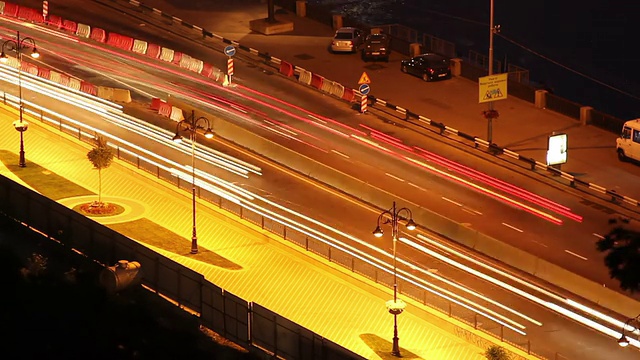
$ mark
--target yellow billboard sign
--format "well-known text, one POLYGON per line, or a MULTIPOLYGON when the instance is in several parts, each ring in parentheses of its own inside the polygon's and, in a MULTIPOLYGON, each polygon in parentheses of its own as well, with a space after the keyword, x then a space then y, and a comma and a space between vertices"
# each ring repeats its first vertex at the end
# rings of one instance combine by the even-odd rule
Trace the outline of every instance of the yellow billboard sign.
POLYGON ((507 97, 507 81, 508 73, 504 73, 500 74, 496 74, 479 78, 479 103, 489 102, 492 101, 506 99, 507 97))

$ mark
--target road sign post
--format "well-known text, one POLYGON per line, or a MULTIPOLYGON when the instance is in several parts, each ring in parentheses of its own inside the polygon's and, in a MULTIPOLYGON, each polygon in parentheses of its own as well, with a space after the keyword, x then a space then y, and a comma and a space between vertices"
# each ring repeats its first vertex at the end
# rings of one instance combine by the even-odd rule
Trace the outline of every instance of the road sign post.
POLYGON ((364 114, 366 113, 368 104, 368 95, 370 91, 370 85, 371 81, 368 75, 364 72, 363 72, 358 82, 359 86, 359 91, 361 95, 360 110, 361 113, 364 114))
POLYGON ((359 87, 359 91, 361 94, 360 112, 364 114, 367 110, 368 102, 368 98, 367 96, 370 91, 370 86, 367 84, 361 84, 359 87))
POLYGON ((228 81, 227 85, 230 85, 232 81, 232 77, 234 74, 234 69, 233 56, 235 55, 236 51, 235 47, 231 45, 229 45, 224 48, 224 53, 228 56, 227 65, 227 75, 228 81))
POLYGON ((45 21, 47 20, 49 4, 48 5, 48 1, 44 0, 46 1, 43 1, 43 13, 42 11, 43 16, 43 20, 45 21))

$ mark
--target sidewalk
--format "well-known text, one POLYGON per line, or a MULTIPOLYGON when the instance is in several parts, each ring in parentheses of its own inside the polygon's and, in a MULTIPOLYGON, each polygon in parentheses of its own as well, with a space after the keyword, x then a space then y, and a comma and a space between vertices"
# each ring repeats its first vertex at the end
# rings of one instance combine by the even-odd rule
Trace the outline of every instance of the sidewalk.
MULTIPOLYGON (((292 245, 239 220, 234 216, 204 203, 198 203, 199 242, 202 247, 242 266, 242 270, 234 271, 217 267, 176 254, 164 254, 192 268, 223 288, 247 300, 256 302, 369 359, 380 358, 363 340, 368 334, 391 342, 393 318, 387 313, 384 304, 392 296, 391 291, 353 274, 345 274, 341 268, 312 255, 302 253, 292 245)), ((121 198, 139 204, 143 209, 142 216, 184 237, 186 250, 189 246, 191 213, 189 192, 180 191, 129 165, 116 160, 111 167, 103 172, 103 196, 121 198)), ((25 138, 27 164, 33 162, 86 188, 97 192, 99 178, 86 158, 89 146, 49 128, 45 128, 36 120, 29 120, 30 126, 25 138)), ((408 309, 399 318, 400 345, 403 350, 424 359, 483 359, 484 349, 472 345, 434 325, 432 321, 441 322, 444 316, 406 298, 408 309)), ((3 109, 0 113, 0 148, 15 152, 20 138, 11 125, 13 115, 3 109)), ((6 167, 0 167, 0 174, 12 176, 6 167)), ((459 326, 469 330, 466 325, 459 326)))

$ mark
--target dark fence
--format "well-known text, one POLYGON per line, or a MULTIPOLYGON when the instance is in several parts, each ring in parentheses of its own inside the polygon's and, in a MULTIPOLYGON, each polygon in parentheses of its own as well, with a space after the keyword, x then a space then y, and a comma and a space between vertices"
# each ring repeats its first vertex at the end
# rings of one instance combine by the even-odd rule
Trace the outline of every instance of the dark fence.
POLYGON ((625 120, 621 119, 615 117, 596 110, 590 109, 590 124, 596 126, 614 133, 620 133, 623 126, 625 120))
POLYGON ((286 355, 286 359, 332 359, 347 360, 364 358, 283 317, 260 306, 248 302, 208 281, 200 274, 80 214, 5 177, 0 175, 0 213, 48 236, 70 249, 73 249, 98 262, 107 265, 122 259, 140 262, 143 284, 175 302, 179 305, 200 314, 201 323, 228 339, 246 347, 251 347, 266 352, 269 356, 286 355))
POLYGON ((575 119, 580 119, 580 109, 582 105, 568 100, 552 94, 547 92, 546 97, 546 108, 557 112, 575 119))

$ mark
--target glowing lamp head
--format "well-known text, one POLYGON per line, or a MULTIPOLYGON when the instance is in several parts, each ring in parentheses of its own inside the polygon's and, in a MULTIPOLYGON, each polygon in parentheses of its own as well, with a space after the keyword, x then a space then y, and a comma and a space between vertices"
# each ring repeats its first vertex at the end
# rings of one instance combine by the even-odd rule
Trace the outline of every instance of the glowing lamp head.
POLYGON ((182 141, 182 136, 178 135, 180 134, 175 134, 173 138, 172 139, 174 142, 179 143, 182 141))
POLYGON ((383 232, 381 228, 378 225, 373 232, 373 235, 378 238, 382 237, 383 236, 383 232))
POLYGON ((621 337, 618 341, 619 346, 623 347, 627 347, 629 345, 629 341, 627 337, 626 337, 623 333, 621 337))
POLYGON ((415 230, 416 226, 415 221, 414 223, 413 219, 409 219, 406 225, 406 228, 411 231, 415 230))
POLYGON ((205 132, 204 134, 205 138, 210 139, 214 137, 214 133, 213 132, 209 127, 205 132))
POLYGON ((0 62, 5 63, 8 61, 8 58, 5 53, 6 52, 2 52, 0 55, 0 62))
POLYGON ((36 47, 34 47, 32 53, 31 52, 31 57, 35 58, 39 58, 40 55, 39 52, 38 52, 36 47))

